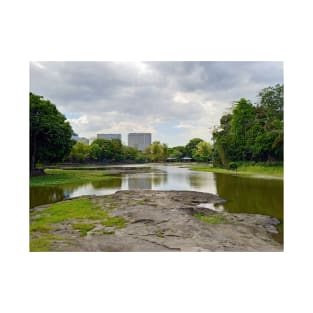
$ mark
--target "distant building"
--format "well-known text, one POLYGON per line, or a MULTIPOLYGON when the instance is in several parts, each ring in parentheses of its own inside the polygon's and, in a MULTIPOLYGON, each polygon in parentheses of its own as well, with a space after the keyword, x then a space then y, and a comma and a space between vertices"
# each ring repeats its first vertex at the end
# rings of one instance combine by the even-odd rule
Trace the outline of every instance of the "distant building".
POLYGON ((97 134, 97 139, 103 139, 110 140, 117 139, 121 141, 121 134, 97 134))
POLYGON ((76 141, 77 142, 82 142, 88 145, 89 144, 89 140, 88 139, 84 137, 79 137, 78 135, 74 135, 70 138, 76 141))
POLYGON ((150 145, 151 145, 151 133, 129 133, 128 136, 128 147, 133 147, 141 151, 143 150, 150 145))

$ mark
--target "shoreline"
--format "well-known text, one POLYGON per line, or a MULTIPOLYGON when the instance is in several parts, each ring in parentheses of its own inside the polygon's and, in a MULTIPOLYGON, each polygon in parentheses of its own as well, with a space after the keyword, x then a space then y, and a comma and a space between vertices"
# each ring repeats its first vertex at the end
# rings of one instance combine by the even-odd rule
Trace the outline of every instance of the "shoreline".
POLYGON ((30 217, 30 251, 37 251, 190 251, 283 251, 283 246, 274 240, 271 235, 278 232, 276 226, 280 222, 275 218, 258 214, 253 214, 217 212, 208 208, 202 208, 201 204, 215 204, 224 202, 224 200, 213 194, 191 191, 169 191, 133 190, 131 191, 118 191, 112 195, 100 196, 86 196, 70 199, 53 204, 36 207, 31 210, 30 217))

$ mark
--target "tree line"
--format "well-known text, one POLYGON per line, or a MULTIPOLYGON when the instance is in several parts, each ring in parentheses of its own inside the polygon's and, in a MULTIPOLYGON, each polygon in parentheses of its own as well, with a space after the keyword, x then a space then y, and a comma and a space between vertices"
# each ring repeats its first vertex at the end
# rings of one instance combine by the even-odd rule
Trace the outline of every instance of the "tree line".
POLYGON ((220 124, 213 129, 213 145, 200 138, 193 138, 184 146, 169 147, 164 143, 156 141, 142 151, 123 145, 120 140, 95 139, 90 145, 72 140, 73 131, 71 126, 64 115, 59 112, 54 104, 38 95, 30 93, 30 175, 40 174, 36 168, 36 163, 77 162, 121 162, 125 161, 146 162, 152 162, 165 161, 168 157, 179 160, 185 156, 201 162, 212 161, 214 166, 229 168, 236 162, 248 161, 261 162, 283 161, 284 126, 283 121, 283 85, 278 84, 261 90, 258 95, 259 102, 254 105, 249 100, 242 98, 234 103, 231 112, 223 115, 220 120, 220 124))
POLYGON ((199 138, 194 138, 185 146, 178 146, 170 148, 164 143, 157 141, 154 142, 142 151, 137 150, 136 148, 123 145, 120 140, 115 139, 111 140, 103 139, 96 139, 89 145, 82 142, 76 142, 72 147, 70 154, 63 160, 65 161, 82 163, 85 162, 121 162, 125 161, 148 162, 154 162, 165 161, 170 157, 176 159, 177 161, 186 156, 190 157, 197 161, 208 161, 212 152, 212 148, 210 144, 199 138))
POLYGON ((247 99, 242 98, 234 103, 231 113, 225 114, 221 117, 219 126, 214 128, 213 135, 213 155, 212 155, 214 166, 219 166, 228 168, 230 163, 246 161, 263 162, 272 162, 283 161, 283 148, 284 128, 283 117, 284 113, 283 108, 283 85, 277 85, 263 89, 258 94, 258 98, 259 102, 254 105, 247 99))

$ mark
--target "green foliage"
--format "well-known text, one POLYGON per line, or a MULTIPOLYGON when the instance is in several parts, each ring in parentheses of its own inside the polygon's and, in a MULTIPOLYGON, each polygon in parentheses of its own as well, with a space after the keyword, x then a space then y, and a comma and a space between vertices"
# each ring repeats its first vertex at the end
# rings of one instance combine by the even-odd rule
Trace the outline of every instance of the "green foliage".
POLYGON ((90 152, 91 148, 89 145, 82 142, 77 142, 72 148, 71 152, 69 156, 70 160, 74 162, 83 162, 87 161, 90 157, 90 152))
POLYGON ((148 147, 144 150, 144 154, 145 154, 147 159, 150 161, 154 162, 159 161, 165 161, 167 157, 168 153, 167 155, 168 148, 166 144, 162 144, 158 141, 155 141, 148 147))
POLYGON ((202 139, 198 138, 194 138, 192 139, 191 139, 185 147, 185 155, 188 157, 192 157, 192 156, 194 152, 194 151, 199 143, 203 141, 202 139))
POLYGON ((55 162, 62 161, 70 152, 73 142, 71 139, 73 132, 71 126, 66 120, 65 116, 58 111, 55 105, 48 100, 44 100, 42 96, 36 95, 30 92, 30 164, 31 176, 35 170, 35 166, 37 162, 55 162))
POLYGON ((178 160, 185 156, 186 154, 186 150, 184 146, 174 146, 176 147, 168 148, 168 155, 169 157, 173 157, 177 159, 178 160))
POLYGON ((204 141, 200 141, 202 142, 199 142, 195 149, 193 151, 192 158, 197 161, 206 161, 206 162, 211 158, 212 154, 212 146, 208 143, 204 141))
POLYGON ((145 159, 144 155, 141 152, 134 148, 122 145, 121 141, 116 139, 111 140, 103 139, 95 139, 90 146, 82 143, 76 143, 72 148, 69 158, 70 161, 75 162, 85 162, 89 161, 104 162, 119 162, 125 160, 129 161, 134 160, 140 162, 144 161, 145 159))
POLYGON ((214 146, 213 147, 213 165, 228 168, 229 162, 236 161, 283 161, 283 86, 277 85, 263 89, 259 94, 260 103, 254 106, 247 100, 243 98, 236 102, 230 114, 226 114, 221 118, 219 127, 215 128, 213 135, 214 146))
POLYGON ((236 163, 234 162, 230 162, 229 165, 229 169, 232 170, 237 170, 237 166, 238 167, 236 163))

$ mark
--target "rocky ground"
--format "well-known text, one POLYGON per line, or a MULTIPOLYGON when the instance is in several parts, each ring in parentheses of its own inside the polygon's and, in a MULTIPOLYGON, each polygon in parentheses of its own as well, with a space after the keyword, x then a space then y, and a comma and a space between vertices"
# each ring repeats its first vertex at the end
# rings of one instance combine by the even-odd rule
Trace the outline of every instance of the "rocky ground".
MULTIPOLYGON (((277 219, 262 215, 252 214, 232 214, 224 212, 216 212, 207 208, 200 208, 198 204, 207 203, 219 203, 224 200, 212 194, 188 191, 170 191, 132 190, 130 191, 119 191, 112 195, 106 196, 93 196, 89 197, 101 207, 107 208, 110 203, 110 215, 123 218, 127 221, 123 228, 105 226, 99 223, 84 236, 80 236, 79 232, 71 228, 72 221, 66 221, 54 227, 54 235, 69 239, 67 240, 54 242, 50 250, 57 251, 183 251, 283 251, 283 246, 271 238, 271 233, 277 233, 276 225, 280 222, 277 219)), ((45 207, 41 206, 34 209, 43 211, 45 207)))

